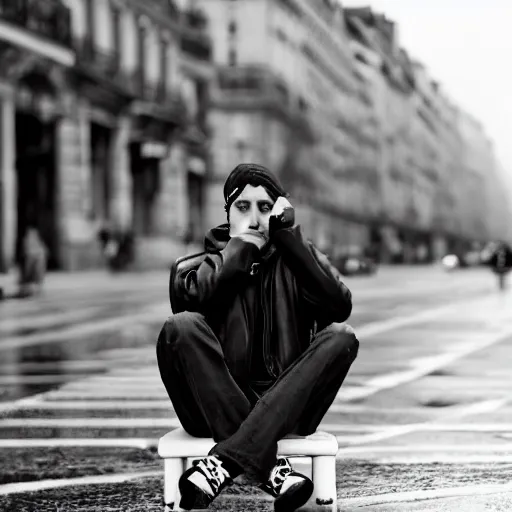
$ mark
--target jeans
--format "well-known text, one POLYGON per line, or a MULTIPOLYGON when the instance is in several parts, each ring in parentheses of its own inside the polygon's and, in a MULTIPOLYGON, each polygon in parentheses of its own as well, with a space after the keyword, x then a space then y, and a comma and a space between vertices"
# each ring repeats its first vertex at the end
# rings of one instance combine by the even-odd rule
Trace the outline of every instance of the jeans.
POLYGON ((221 344, 201 314, 189 312, 183 312, 170 317, 163 326, 157 342, 157 355, 159 368, 162 379, 182 426, 190 435, 198 437, 212 437, 217 443, 211 452, 240 467, 248 478, 261 482, 265 482, 277 459, 277 442, 287 434, 306 435, 314 433, 334 399, 357 355, 359 342, 349 325, 334 323, 317 333, 307 350, 279 376, 276 382, 255 403, 235 382, 224 359, 221 344))

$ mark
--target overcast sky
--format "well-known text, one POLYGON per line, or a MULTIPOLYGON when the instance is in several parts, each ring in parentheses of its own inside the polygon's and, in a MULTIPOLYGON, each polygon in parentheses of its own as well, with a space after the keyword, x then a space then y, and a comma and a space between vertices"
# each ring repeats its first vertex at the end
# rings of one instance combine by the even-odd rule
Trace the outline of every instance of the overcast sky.
POLYGON ((497 155, 507 170, 507 174, 512 180, 512 0, 346 0, 341 3, 344 7, 371 6, 375 11, 384 13, 397 24, 400 43, 414 58, 424 63, 433 79, 440 82, 447 95, 458 105, 466 110, 482 122, 489 136, 494 142, 497 155))

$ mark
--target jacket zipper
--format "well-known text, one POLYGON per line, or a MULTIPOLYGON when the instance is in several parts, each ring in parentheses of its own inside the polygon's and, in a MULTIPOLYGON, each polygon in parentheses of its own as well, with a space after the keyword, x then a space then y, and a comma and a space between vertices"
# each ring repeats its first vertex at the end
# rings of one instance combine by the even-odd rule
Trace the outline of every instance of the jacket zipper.
POLYGON ((272 305, 266 304, 264 299, 265 295, 265 280, 262 274, 261 284, 260 299, 262 309, 263 317, 263 359, 265 363, 266 369, 270 376, 277 379, 277 376, 274 371, 272 361, 269 355, 270 349, 270 341, 271 333, 269 328, 272 324, 272 305), (268 309, 268 315, 266 314, 268 309))

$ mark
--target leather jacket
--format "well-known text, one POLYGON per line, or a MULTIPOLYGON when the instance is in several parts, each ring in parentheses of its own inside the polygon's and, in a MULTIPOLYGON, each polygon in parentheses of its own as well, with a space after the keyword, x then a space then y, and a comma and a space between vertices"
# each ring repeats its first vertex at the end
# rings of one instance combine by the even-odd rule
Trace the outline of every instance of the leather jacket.
POLYGON ((268 373, 275 379, 306 350, 315 332, 334 322, 343 322, 349 317, 352 307, 350 290, 342 283, 340 274, 330 263, 328 259, 309 242, 303 241, 300 226, 281 229, 272 234, 270 247, 262 253, 255 245, 237 238, 229 238, 229 225, 225 224, 211 230, 205 237, 205 252, 176 260, 172 268, 169 289, 174 314, 184 310, 202 313, 222 345, 225 359, 235 380, 243 389, 247 389, 251 360, 252 338, 255 331, 255 314, 260 300, 263 321, 257 325, 263 335, 264 362, 268 373))

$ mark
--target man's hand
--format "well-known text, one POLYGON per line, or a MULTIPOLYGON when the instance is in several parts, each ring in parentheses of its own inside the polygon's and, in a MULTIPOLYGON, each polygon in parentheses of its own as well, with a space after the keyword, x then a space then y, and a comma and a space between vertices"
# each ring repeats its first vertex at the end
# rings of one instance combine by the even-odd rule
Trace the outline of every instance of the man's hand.
POLYGON ((295 221, 295 215, 293 206, 291 204, 285 197, 281 196, 276 201, 273 206, 270 216, 269 223, 269 230, 271 233, 279 229, 285 228, 292 227, 295 221))
POLYGON ((256 230, 248 230, 236 235, 233 235, 232 238, 238 238, 255 245, 261 250, 268 242, 268 238, 262 233, 256 230))

